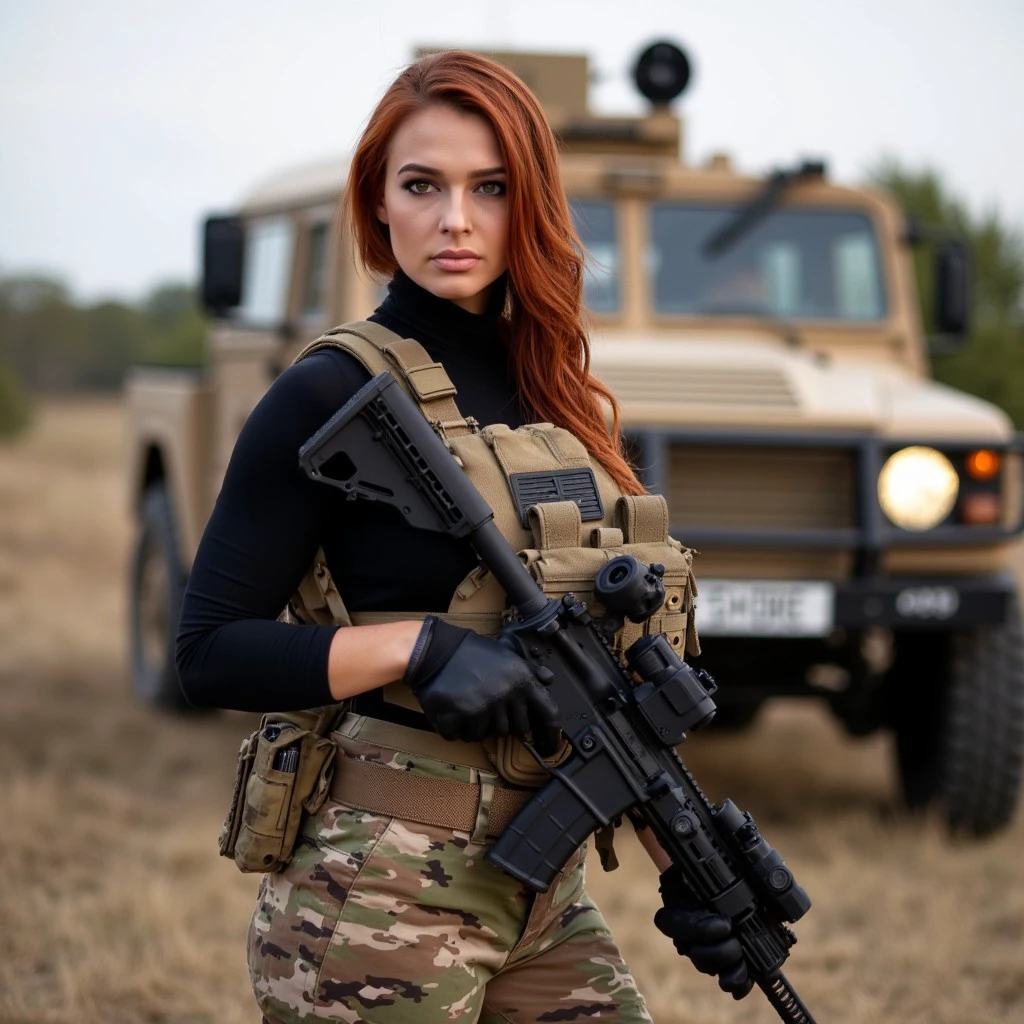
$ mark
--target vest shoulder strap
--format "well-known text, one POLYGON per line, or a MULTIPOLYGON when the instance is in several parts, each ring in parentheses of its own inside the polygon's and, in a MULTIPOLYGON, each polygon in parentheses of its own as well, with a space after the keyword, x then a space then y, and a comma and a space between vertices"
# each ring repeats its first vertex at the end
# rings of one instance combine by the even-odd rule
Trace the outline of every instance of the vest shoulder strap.
POLYGON ((297 357, 296 362, 323 348, 340 348, 353 356, 374 376, 387 370, 392 371, 401 385, 416 402, 424 416, 444 440, 477 430, 476 422, 463 416, 455 401, 457 390, 442 365, 434 361, 420 343, 414 339, 403 338, 381 325, 368 321, 356 321, 332 328, 304 348, 297 357))

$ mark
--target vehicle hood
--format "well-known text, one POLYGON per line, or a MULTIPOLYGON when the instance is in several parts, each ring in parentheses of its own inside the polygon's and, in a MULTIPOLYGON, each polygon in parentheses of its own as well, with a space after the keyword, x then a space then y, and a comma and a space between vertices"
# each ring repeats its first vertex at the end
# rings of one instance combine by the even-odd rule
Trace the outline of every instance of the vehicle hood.
POLYGON ((715 334, 714 338, 633 336, 595 336, 592 343, 592 372, 613 390, 622 407, 623 424, 731 427, 807 428, 862 431, 902 439, 1000 440, 1013 434, 1009 418, 995 405, 918 376, 898 365, 845 362, 824 358, 771 337, 715 334))

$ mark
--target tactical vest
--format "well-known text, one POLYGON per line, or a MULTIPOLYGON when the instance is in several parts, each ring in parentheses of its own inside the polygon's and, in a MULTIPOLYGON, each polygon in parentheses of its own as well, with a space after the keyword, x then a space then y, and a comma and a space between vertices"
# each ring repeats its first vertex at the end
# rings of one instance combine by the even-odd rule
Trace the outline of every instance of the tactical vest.
MULTIPOLYGON (((614 638, 619 653, 644 634, 665 633, 678 652, 700 653, 692 608, 697 591, 692 569, 692 552, 668 535, 668 507, 662 495, 623 495, 611 477, 568 430, 546 423, 524 425, 514 430, 499 424, 483 427, 461 414, 455 402, 456 390, 444 369, 414 339, 404 339, 374 322, 356 322, 333 328, 307 346, 295 361, 326 347, 340 348, 356 358, 372 376, 391 370, 493 510, 496 525, 548 596, 558 598, 571 592, 597 616, 605 611, 594 599, 594 580, 604 563, 619 554, 631 554, 644 563, 663 563, 666 597, 663 605, 645 624, 626 623, 614 638)), ((460 582, 447 610, 347 613, 320 549, 290 604, 288 612, 300 622, 346 626, 422 618, 429 614, 485 635, 496 635, 511 613, 503 589, 481 564, 460 582)), ((487 756, 505 780, 520 785, 540 785, 546 774, 516 738, 500 738, 483 741, 487 756)), ((384 700, 410 710, 421 711, 418 701, 404 682, 396 681, 384 687, 384 700)), ((551 760, 556 763, 568 755, 565 748, 551 760)))

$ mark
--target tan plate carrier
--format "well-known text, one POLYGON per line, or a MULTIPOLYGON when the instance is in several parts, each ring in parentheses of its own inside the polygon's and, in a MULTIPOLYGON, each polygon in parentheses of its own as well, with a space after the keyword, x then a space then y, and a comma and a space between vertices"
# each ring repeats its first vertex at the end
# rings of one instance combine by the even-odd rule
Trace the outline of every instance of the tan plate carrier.
MULTIPOLYGON (((403 338, 372 322, 356 322, 333 328, 305 348, 297 360, 326 347, 340 348, 356 358, 372 376, 389 369, 413 400, 493 510, 496 525, 550 598, 572 593, 596 614, 604 613, 593 594, 594 579, 604 563, 619 554, 632 554, 644 563, 658 562, 665 566, 666 599, 663 606, 644 624, 626 623, 615 638, 620 653, 643 634, 665 633, 678 652, 700 653, 692 612, 696 586, 692 571, 692 552, 668 535, 668 509, 661 495, 624 496, 604 469, 569 431, 550 424, 529 424, 514 430, 499 424, 482 427, 462 414, 455 403, 456 389, 445 371, 416 340, 403 338), (588 468, 593 471, 604 510, 601 519, 583 524, 577 503, 562 501, 533 505, 529 512, 529 530, 522 525, 508 479, 515 473, 588 468)), ((321 549, 299 587, 289 610, 301 621, 323 624, 356 625, 424 618, 428 611, 348 613, 332 580, 321 549)), ((484 566, 477 566, 459 585, 442 619, 487 635, 496 635, 510 614, 505 593, 484 566)), ((501 738, 483 741, 487 757, 504 780, 520 786, 539 786, 547 775, 518 740, 501 738)), ((422 710, 406 684, 395 681, 384 688, 385 700, 411 710, 422 710)), ((552 760, 555 764, 569 754, 567 744, 552 760)))

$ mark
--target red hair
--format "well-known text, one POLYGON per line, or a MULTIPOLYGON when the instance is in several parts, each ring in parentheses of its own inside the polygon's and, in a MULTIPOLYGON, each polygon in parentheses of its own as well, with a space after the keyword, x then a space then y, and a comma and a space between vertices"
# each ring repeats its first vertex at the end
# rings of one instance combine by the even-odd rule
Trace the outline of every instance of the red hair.
POLYGON ((398 270, 386 227, 376 216, 382 194, 390 141, 402 121, 429 106, 446 105, 481 116, 493 127, 507 170, 509 214, 507 314, 512 342, 512 373, 518 387, 539 419, 569 429, 613 478, 623 493, 638 494, 644 490, 625 458, 621 447, 619 407, 610 390, 590 374, 590 348, 583 322, 583 247, 575 231, 559 172, 557 143, 538 101, 522 81, 502 65, 473 52, 452 50, 426 56, 404 69, 374 109, 353 156, 345 200, 348 221, 359 259, 370 271, 390 277, 398 270), (609 406, 613 422, 609 431, 603 406, 609 406))

